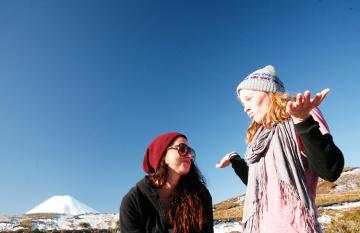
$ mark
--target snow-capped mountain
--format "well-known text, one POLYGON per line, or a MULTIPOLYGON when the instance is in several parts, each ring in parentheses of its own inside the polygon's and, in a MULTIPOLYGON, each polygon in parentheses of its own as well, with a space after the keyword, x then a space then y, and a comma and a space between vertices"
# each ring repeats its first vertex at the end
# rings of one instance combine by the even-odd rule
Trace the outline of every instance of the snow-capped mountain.
POLYGON ((64 214, 71 215, 75 215, 91 213, 98 213, 97 211, 86 205, 80 202, 73 197, 68 195, 63 195, 65 196, 54 196, 45 201, 29 211, 25 213, 28 214, 49 213, 64 214))

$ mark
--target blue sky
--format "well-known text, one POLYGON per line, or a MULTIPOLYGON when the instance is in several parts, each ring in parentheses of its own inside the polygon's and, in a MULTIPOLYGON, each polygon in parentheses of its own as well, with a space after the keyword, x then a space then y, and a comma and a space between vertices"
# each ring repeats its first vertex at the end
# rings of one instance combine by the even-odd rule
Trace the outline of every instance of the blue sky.
POLYGON ((0 107, 0 214, 22 214, 54 195, 71 195, 100 212, 117 212, 122 197, 144 174, 141 167, 144 152, 149 142, 158 134, 170 131, 180 131, 187 135, 191 144, 197 151, 197 164, 205 177, 215 203, 244 192, 245 187, 231 169, 216 169, 215 164, 228 152, 235 150, 242 154, 245 147, 245 134, 249 121, 236 97, 235 88, 242 78, 257 68, 270 64, 274 64, 290 95, 308 89, 315 92, 327 87, 332 90, 321 106, 337 145, 343 150, 347 166, 360 166, 360 157, 357 149, 359 126, 359 110, 358 106, 360 54, 360 3, 356 1, 187 1, 15 1, 4 1, 0 2, 0 107))

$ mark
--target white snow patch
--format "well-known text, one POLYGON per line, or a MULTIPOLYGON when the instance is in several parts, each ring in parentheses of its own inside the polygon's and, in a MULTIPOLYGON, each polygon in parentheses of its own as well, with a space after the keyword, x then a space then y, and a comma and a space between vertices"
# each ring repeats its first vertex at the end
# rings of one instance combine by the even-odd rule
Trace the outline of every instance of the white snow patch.
POLYGON ((343 172, 342 176, 344 174, 352 174, 353 175, 360 174, 360 168, 355 168, 349 171, 343 172))
POLYGON ((233 221, 230 222, 221 222, 214 225, 214 233, 228 233, 234 231, 242 232, 242 225, 240 223, 233 221))
POLYGON ((331 220, 331 217, 327 215, 323 215, 319 217, 318 216, 318 221, 322 224, 330 224, 331 220))
POLYGON ((330 206, 323 207, 321 208, 328 209, 345 209, 357 207, 360 207, 360 201, 358 202, 351 202, 349 203, 347 202, 339 204, 330 205, 330 206))
POLYGON ((360 182, 355 178, 360 176, 360 168, 355 168, 353 169, 342 173, 341 177, 335 182, 336 186, 333 190, 332 189, 329 194, 342 192, 350 190, 357 189, 360 187, 360 182), (352 180, 353 180, 353 182, 349 181, 352 180))
POLYGON ((9 223, 0 223, 0 232, 7 231, 8 231, 8 230, 13 228, 13 224, 9 223))
POLYGON ((245 201, 245 195, 240 195, 242 196, 239 196, 237 201, 234 203, 239 204, 243 204, 245 201))

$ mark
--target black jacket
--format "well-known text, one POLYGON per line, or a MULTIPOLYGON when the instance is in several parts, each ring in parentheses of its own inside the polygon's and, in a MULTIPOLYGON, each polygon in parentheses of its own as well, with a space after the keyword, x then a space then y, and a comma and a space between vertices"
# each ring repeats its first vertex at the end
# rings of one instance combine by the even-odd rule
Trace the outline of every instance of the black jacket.
MULTIPOLYGON (((147 183, 146 178, 145 178, 140 181, 126 194, 122 200, 120 208, 120 227, 121 233, 168 233, 166 214, 161 205, 159 197, 155 189, 147 183)), ((207 221, 204 225, 204 233, 213 233, 213 224, 212 201, 210 193, 204 185, 204 192, 206 197, 204 201, 206 210, 206 217, 207 221)))
MULTIPOLYGON (((318 122, 315 121, 312 116, 311 116, 301 123, 295 124, 295 128, 303 144, 305 152, 307 156, 309 165, 312 170, 321 178, 328 181, 333 182, 339 178, 343 169, 344 165, 344 159, 343 155, 341 151, 334 143, 330 134, 323 135, 320 131, 318 122)), ((231 157, 230 161, 235 172, 241 179, 245 185, 247 185, 248 173, 248 166, 245 161, 239 155, 231 157)))

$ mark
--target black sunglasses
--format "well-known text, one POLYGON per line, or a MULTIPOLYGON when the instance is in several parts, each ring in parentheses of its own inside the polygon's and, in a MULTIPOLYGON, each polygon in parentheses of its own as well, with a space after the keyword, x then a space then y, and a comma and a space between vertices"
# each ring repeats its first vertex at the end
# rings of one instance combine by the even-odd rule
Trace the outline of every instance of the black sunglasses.
POLYGON ((180 143, 180 144, 168 147, 167 149, 176 149, 178 152, 180 156, 184 157, 188 155, 188 153, 190 153, 192 157, 193 160, 195 160, 196 155, 195 150, 190 147, 186 144, 184 143, 180 143))

